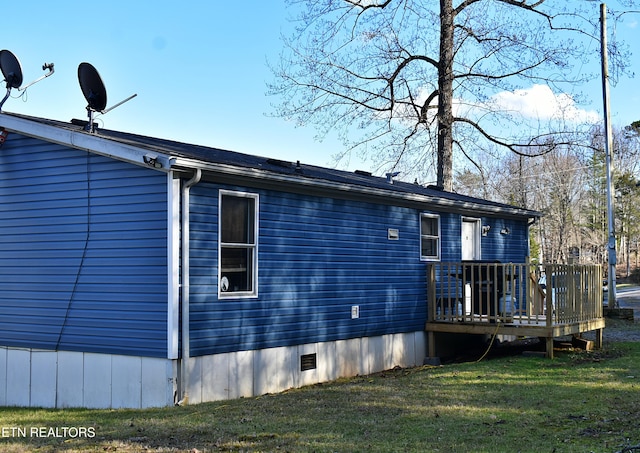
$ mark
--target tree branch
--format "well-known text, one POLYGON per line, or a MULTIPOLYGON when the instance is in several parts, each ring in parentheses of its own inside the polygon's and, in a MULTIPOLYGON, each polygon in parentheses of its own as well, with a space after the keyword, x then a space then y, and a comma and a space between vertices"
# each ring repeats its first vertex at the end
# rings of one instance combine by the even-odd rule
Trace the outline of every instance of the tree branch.
POLYGON ((541 143, 540 140, 544 138, 556 138, 560 133, 554 133, 542 134, 531 138, 528 142, 522 143, 510 143, 492 135, 487 132, 474 121, 467 118, 459 117, 455 117, 453 122, 465 123, 470 125, 490 142, 506 148, 518 155, 526 157, 535 157, 544 155, 553 151, 563 145, 575 145, 575 141, 570 140, 558 142, 554 140, 550 142, 548 141, 541 143), (534 154, 522 152, 520 148, 534 149, 532 148, 548 147, 544 151, 534 154))
MULTIPOLYGON (((384 8, 391 3, 392 0, 387 0, 380 4, 374 4, 368 3, 370 4, 363 5, 363 0, 345 0, 345 2, 354 6, 357 7, 361 8, 362 11, 364 11, 371 8, 384 8)), ((364 2, 367 3, 369 2, 364 2)))
POLYGON ((482 168, 480 164, 475 161, 466 151, 459 141, 455 140, 453 142, 463 154, 476 168, 482 176, 484 181, 484 173, 482 168))
POLYGON ((472 72, 457 74, 454 77, 454 79, 466 78, 471 77, 477 77, 482 78, 488 80, 495 80, 509 78, 517 75, 521 75, 538 67, 545 63, 548 59, 543 59, 528 66, 519 69, 510 73, 498 74, 476 73, 472 72))
POLYGON ((438 90, 433 90, 430 94, 425 101, 421 108, 418 123, 427 123, 428 114, 428 110, 437 108, 437 106, 431 106, 431 102, 437 97, 439 93, 438 90))

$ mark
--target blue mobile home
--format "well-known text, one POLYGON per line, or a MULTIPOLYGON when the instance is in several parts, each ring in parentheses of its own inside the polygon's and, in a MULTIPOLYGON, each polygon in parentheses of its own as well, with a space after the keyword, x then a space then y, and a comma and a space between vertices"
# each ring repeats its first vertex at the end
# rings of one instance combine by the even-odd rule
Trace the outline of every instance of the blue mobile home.
POLYGON ((80 125, 1 112, 0 181, 0 405, 56 407, 136 407, 165 406, 187 399, 191 403, 254 395, 401 366, 421 365, 426 355, 427 262, 476 259, 524 262, 528 254, 528 228, 536 212, 358 172, 352 173, 106 130, 89 133, 80 125))

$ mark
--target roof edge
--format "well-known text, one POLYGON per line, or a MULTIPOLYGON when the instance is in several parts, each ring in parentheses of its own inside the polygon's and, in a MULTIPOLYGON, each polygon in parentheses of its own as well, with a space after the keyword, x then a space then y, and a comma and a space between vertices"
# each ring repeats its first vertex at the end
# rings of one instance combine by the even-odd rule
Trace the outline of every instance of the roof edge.
POLYGON ((472 211, 476 214, 498 215, 523 218, 536 219, 542 217, 542 213, 521 208, 504 205, 490 205, 465 201, 455 200, 415 193, 400 192, 331 181, 298 177, 293 175, 269 174, 257 169, 238 167, 226 164, 211 163, 185 158, 175 158, 173 168, 186 171, 198 168, 204 172, 237 183, 236 179, 247 178, 264 184, 265 178, 279 189, 290 189, 292 184, 307 189, 312 189, 325 194, 334 193, 340 193, 351 198, 358 196, 373 201, 388 200, 387 205, 392 200, 396 203, 401 202, 406 205, 427 209, 433 207, 452 212, 465 212, 472 211))
POLYGON ((48 141, 73 148, 128 162, 133 164, 166 172, 170 170, 172 161, 168 155, 125 144, 87 132, 75 131, 57 126, 45 124, 38 121, 12 115, 4 112, 0 112, 0 126, 8 131, 31 137, 48 141))
POLYGON ((471 211, 475 214, 534 219, 542 218, 542 213, 501 203, 464 196, 459 199, 433 194, 394 190, 344 181, 340 182, 319 177, 305 177, 292 173, 281 173, 229 163, 208 161, 195 156, 185 156, 180 153, 147 143, 138 143, 127 140, 76 130, 62 122, 8 113, 0 112, 0 126, 8 131, 108 157, 164 172, 178 171, 190 173, 198 168, 218 180, 237 184, 243 180, 251 181, 253 186, 270 188, 286 191, 297 190, 307 192, 312 191, 318 195, 345 197, 386 204, 398 204, 426 210, 435 209, 451 212, 463 213, 471 211))

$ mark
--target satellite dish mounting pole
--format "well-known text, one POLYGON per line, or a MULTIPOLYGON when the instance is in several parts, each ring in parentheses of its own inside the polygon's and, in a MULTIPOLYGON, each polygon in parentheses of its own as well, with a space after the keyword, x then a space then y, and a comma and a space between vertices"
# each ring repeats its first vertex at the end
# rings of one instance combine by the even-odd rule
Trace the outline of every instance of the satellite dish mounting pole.
POLYGON ((11 90, 11 87, 9 83, 7 83, 7 90, 6 94, 0 103, 0 112, 2 111, 2 107, 8 98, 9 98, 11 90))
POLYGON ((88 119, 89 119, 88 123, 85 127, 84 130, 89 131, 87 132, 93 133, 95 132, 93 122, 93 114, 94 110, 87 106, 88 119))

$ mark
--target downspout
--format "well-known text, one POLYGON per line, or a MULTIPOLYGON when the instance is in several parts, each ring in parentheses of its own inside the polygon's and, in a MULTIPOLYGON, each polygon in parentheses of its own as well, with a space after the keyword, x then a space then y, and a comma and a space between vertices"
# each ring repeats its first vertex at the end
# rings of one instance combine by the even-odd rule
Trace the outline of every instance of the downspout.
POLYGON ((201 169, 197 168, 192 178, 185 182, 182 192, 181 243, 181 305, 182 349, 181 372, 181 398, 178 405, 187 405, 189 400, 188 390, 189 380, 190 339, 189 320, 190 271, 189 262, 190 255, 189 250, 189 241, 190 237, 189 230, 190 217, 189 212, 190 188, 200 182, 202 174, 201 169))

